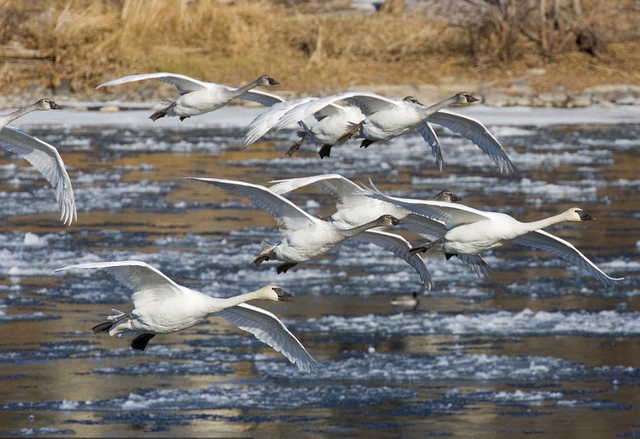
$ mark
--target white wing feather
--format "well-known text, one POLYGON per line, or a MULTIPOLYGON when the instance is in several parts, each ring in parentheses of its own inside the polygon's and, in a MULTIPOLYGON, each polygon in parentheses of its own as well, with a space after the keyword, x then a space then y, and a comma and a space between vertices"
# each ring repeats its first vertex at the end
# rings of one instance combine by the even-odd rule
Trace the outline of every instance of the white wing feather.
POLYGON ((562 239, 542 230, 538 230, 518 237, 514 239, 516 243, 549 252, 576 265, 585 271, 589 273, 607 287, 612 287, 618 284, 618 281, 624 280, 624 278, 614 278, 607 275, 570 243, 562 239))
POLYGON ((436 158, 436 161, 439 171, 443 171, 444 167, 444 163, 438 137, 432 127, 428 122, 424 122, 418 126, 417 130, 421 135, 426 142, 431 146, 433 156, 436 158))
POLYGON ((501 173, 508 175, 513 173, 517 170, 507 155, 500 143, 479 120, 444 110, 440 110, 427 118, 427 121, 433 123, 444 126, 455 133, 460 135, 470 140, 484 152, 496 163, 499 168, 501 173))
POLYGON ((419 275, 422 282, 426 289, 431 290, 434 285, 431 275, 422 258, 416 254, 413 255, 408 252, 412 247, 410 243, 401 236, 386 232, 374 230, 369 230, 352 237, 355 239, 368 242, 390 251, 414 268, 419 275))
POLYGON ((63 161, 55 147, 14 128, 6 127, 0 131, 0 146, 20 156, 36 168, 46 179, 54 189, 55 198, 61 210, 61 221, 70 226, 73 221, 77 221, 77 214, 72 186, 63 161))
POLYGON ((252 334, 257 338, 285 356, 289 361, 297 366, 302 371, 309 372, 316 372, 319 364, 307 351, 299 341, 275 315, 263 309, 247 304, 241 304, 216 313, 216 315, 224 318, 235 325, 239 328, 252 334))
POLYGON ((246 148, 257 141, 270 131, 285 113, 296 106, 304 104, 316 99, 311 97, 280 102, 273 105, 266 111, 257 116, 248 126, 248 131, 244 139, 243 144, 244 148, 246 148))
POLYGON ((176 87, 181 95, 194 91, 209 88, 213 84, 194 79, 185 75, 162 72, 155 73, 132 75, 119 78, 99 85, 95 88, 98 89, 109 86, 118 85, 150 79, 155 79, 167 83, 176 87))
POLYGON ((133 297, 133 303, 137 309, 149 303, 185 294, 185 289, 179 285, 155 268, 141 261, 122 261, 120 262, 105 262, 78 264, 69 266, 55 270, 54 273, 72 269, 104 269, 111 275, 121 284, 134 292, 133 297))
POLYGON ((221 179, 207 178, 196 178, 192 177, 186 179, 199 181, 241 194, 252 200, 256 206, 270 214, 276 221, 280 227, 289 230, 298 230, 307 226, 311 223, 318 223, 320 220, 308 214, 287 199, 273 192, 266 187, 245 182, 221 179))

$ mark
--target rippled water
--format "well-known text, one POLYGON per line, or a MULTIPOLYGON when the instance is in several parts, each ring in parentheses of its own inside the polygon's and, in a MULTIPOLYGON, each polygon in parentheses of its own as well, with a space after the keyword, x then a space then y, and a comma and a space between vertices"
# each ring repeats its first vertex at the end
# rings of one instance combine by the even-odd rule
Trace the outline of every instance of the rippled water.
MULTIPOLYGON (((232 109, 222 127, 211 114, 204 122, 145 123, 145 111, 111 116, 57 112, 54 126, 29 126, 30 132, 58 146, 68 166, 75 189, 79 223, 64 229, 59 222, 51 190, 32 168, 4 153, 0 168, 0 435, 312 437, 582 437, 640 437, 640 271, 639 246, 640 128, 634 124, 595 124, 592 112, 586 125, 577 125, 578 112, 563 113, 573 125, 562 124, 541 112, 537 120, 516 114, 511 119, 483 110, 520 172, 515 178, 500 178, 490 160, 465 140, 442 133, 446 172, 438 173, 428 148, 415 134, 364 150, 354 145, 333 148, 331 159, 320 161, 309 147, 292 158, 282 157, 293 137, 285 132, 244 150, 240 147, 244 120, 231 117, 245 110, 232 109), (185 176, 221 177, 263 183, 273 179, 336 171, 359 182, 372 178, 380 189, 405 196, 427 197, 446 187, 458 193, 470 206, 506 212, 526 221, 552 215, 577 204, 599 221, 553 228, 553 232, 569 240, 610 275, 627 277, 617 289, 606 289, 593 278, 544 253, 508 245, 485 256, 497 274, 482 280, 456 261, 430 255, 427 262, 437 285, 433 291, 421 291, 417 274, 402 261, 371 245, 347 243, 326 257, 277 275, 274 263, 252 266, 261 240, 278 236, 272 220, 243 199, 207 185, 178 180, 185 176), (72 263, 128 259, 146 260, 182 284, 222 298, 275 282, 296 296, 295 303, 259 304, 279 315, 323 366, 317 375, 302 374, 284 358, 218 317, 178 334, 155 337, 145 352, 132 352, 128 339, 92 335, 88 329, 110 313, 110 308, 130 309, 130 293, 102 272, 51 274, 53 270, 72 263), (420 306, 414 311, 390 306, 393 296, 420 291, 420 306)), ((291 198, 314 214, 332 214, 333 203, 319 191, 308 187, 291 198)), ((402 232, 417 243, 418 236, 402 232)))

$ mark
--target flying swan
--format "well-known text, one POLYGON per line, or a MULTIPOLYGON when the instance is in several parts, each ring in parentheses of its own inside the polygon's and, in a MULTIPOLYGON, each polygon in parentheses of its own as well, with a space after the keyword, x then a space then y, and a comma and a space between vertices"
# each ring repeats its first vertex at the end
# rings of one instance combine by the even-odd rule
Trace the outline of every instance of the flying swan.
POLYGON ((215 298, 177 284, 157 269, 143 262, 137 261, 123 261, 77 264, 55 270, 54 273, 72 269, 104 269, 120 283, 133 291, 133 299, 134 309, 127 313, 113 310, 116 314, 91 329, 95 333, 108 332, 111 336, 127 333, 138 334, 130 344, 133 349, 144 351, 149 341, 158 334, 169 334, 189 328, 203 321, 212 315, 222 317, 243 330, 249 332, 278 352, 280 352, 301 371, 316 372, 319 365, 296 338, 274 314, 258 307, 243 303, 253 300, 292 301, 291 296, 278 286, 267 286, 255 291, 225 299, 215 298))
POLYGON ((270 214, 276 221, 283 239, 276 244, 265 241, 261 243, 262 251, 253 262, 256 266, 273 259, 285 262, 277 267, 278 274, 287 271, 298 264, 327 253, 347 239, 355 237, 383 248, 387 249, 403 259, 417 271, 425 287, 430 289, 433 283, 430 273, 421 258, 409 253, 411 246, 404 238, 389 233, 369 229, 396 225, 400 222, 393 215, 383 214, 366 223, 354 227, 342 228, 333 223, 310 215, 282 196, 272 192, 269 188, 259 185, 238 181, 210 178, 192 178, 187 179, 207 183, 246 196, 258 207, 270 214))
MULTIPOLYGON (((446 234, 447 228, 442 222, 433 220, 413 213, 395 204, 367 197, 365 190, 350 180, 338 174, 324 174, 308 177, 272 181, 273 185, 269 189, 274 192, 282 195, 306 186, 312 185, 322 190, 336 201, 336 212, 330 217, 334 224, 342 228, 354 227, 371 221, 381 215, 389 214, 399 219, 405 227, 419 234, 432 241, 438 239, 446 234)), ((479 256, 465 255, 459 255, 459 259, 468 266, 479 276, 487 276, 493 273, 493 269, 479 256)), ((451 191, 445 190, 435 196, 433 200, 455 202, 461 199, 451 191)))
MULTIPOLYGON (((276 131, 298 122, 339 101, 347 101, 358 107, 363 115, 359 117, 350 114, 348 121, 350 128, 341 134, 332 133, 331 139, 327 136, 325 145, 320 150, 321 157, 329 156, 331 147, 335 144, 341 143, 354 136, 364 139, 361 146, 366 147, 375 142, 388 140, 416 129, 430 146, 440 171, 444 170, 444 162, 438 138, 430 123, 441 125, 473 142, 497 164, 501 172, 508 175, 515 172, 515 168, 500 143, 481 122, 475 119, 444 110, 448 106, 456 103, 463 104, 473 103, 478 100, 467 93, 459 93, 430 107, 426 107, 414 98, 409 96, 401 100, 387 98, 373 93, 363 92, 345 92, 296 106, 286 113, 275 126, 276 131)), ((333 126, 337 129, 338 122, 333 122, 333 126)))
POLYGON ((371 181, 374 191, 369 191, 368 195, 373 198, 395 204, 417 214, 445 224, 447 231, 443 236, 425 245, 411 250, 425 252, 431 249, 441 250, 449 258, 455 255, 478 255, 483 251, 502 246, 506 242, 513 240, 515 243, 549 252, 579 267, 589 273, 607 287, 612 287, 625 278, 614 278, 607 275, 570 243, 540 229, 559 223, 595 220, 581 208, 573 207, 558 215, 532 222, 521 222, 503 213, 482 211, 460 204, 435 201, 424 201, 393 197, 382 194, 371 181))
POLYGON ((150 116, 153 121, 166 116, 172 116, 179 117, 181 121, 189 117, 196 116, 219 109, 230 103, 233 99, 238 98, 256 102, 268 106, 283 101, 280 97, 252 89, 258 86, 271 86, 280 84, 270 76, 264 75, 244 86, 236 89, 225 85, 197 80, 184 75, 163 72, 159 73, 141 74, 122 77, 99 85, 95 89, 150 79, 155 79, 175 86, 181 96, 168 106, 157 111, 150 116))
POLYGON ((16 154, 26 160, 44 176, 54 189, 55 198, 61 211, 61 220, 64 224, 71 225, 73 221, 77 221, 77 215, 73 191, 70 179, 65 168, 65 164, 56 148, 49 144, 26 133, 7 125, 18 118, 36 110, 45 111, 63 108, 50 99, 44 98, 31 105, 22 108, 14 112, 0 117, 0 147, 16 154))

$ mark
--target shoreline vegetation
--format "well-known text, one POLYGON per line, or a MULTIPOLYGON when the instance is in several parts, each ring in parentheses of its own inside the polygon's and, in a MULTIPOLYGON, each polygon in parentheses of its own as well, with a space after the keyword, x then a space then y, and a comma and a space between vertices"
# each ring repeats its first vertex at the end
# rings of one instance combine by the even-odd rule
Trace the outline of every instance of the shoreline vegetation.
POLYGON ((1 108, 13 107, 46 95, 65 101, 108 100, 147 102, 175 96, 174 88, 151 80, 97 91, 94 86, 123 75, 163 71, 185 74, 203 80, 239 86, 267 73, 283 84, 273 91, 285 97, 328 94, 348 90, 367 90, 394 97, 413 96, 428 103, 460 91, 470 92, 492 106, 584 107, 590 105, 640 105, 640 32, 636 25, 640 18, 640 4, 633 0, 429 0, 387 0, 378 11, 366 1, 274 0, 270 1, 166 0, 0 0, 0 66, 1 108))

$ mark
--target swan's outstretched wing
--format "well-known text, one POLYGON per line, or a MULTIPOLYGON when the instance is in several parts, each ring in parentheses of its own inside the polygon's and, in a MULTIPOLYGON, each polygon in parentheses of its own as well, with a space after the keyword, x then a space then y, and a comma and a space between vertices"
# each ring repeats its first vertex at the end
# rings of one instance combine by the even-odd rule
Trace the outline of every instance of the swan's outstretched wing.
POLYGON ((387 196, 378 190, 370 179, 373 190, 366 190, 366 193, 369 197, 395 204, 419 215, 444 223, 448 229, 461 225, 473 223, 491 218, 484 212, 461 204, 442 201, 421 200, 417 200, 387 196))
POLYGON ((278 194, 285 194, 308 185, 314 185, 332 197, 337 203, 342 204, 344 199, 354 196, 364 196, 364 190, 353 182, 339 174, 324 174, 308 177, 290 179, 276 180, 270 181, 270 183, 277 183, 268 189, 278 194))
POLYGON ((418 126, 417 130, 421 135, 426 142, 431 146, 433 156, 436 158, 436 161, 439 171, 443 171, 444 167, 444 163, 438 137, 432 127, 428 122, 424 122, 418 126))
POLYGON ((55 147, 14 128, 6 127, 0 131, 0 146, 18 155, 26 160, 38 170, 54 188, 55 198, 61 210, 61 221, 70 226, 73 221, 77 221, 77 215, 73 191, 70 180, 61 157, 55 147))
POLYGON ((289 230, 297 230, 307 226, 311 223, 322 221, 308 214, 287 199, 273 192, 264 186, 238 181, 210 178, 199 178, 191 177, 186 179, 199 181, 241 194, 252 200, 256 206, 270 214, 276 221, 281 228, 289 230))
MULTIPOLYGON (((343 100, 350 102, 359 107, 362 112, 366 115, 399 105, 396 101, 371 93, 363 92, 346 92, 318 99, 305 105, 298 106, 286 113, 276 125, 276 130, 279 130, 291 124, 296 123, 322 110, 327 106, 343 100)), ((349 121, 355 123, 360 121, 349 121)))
POLYGON ((414 268, 419 275, 422 283, 427 290, 431 290, 434 285, 431 275, 422 258, 416 254, 410 254, 409 251, 412 247, 410 243, 401 236, 386 232, 374 230, 369 230, 352 237, 355 239, 368 242, 390 251, 414 268))
POLYGON ((252 334, 261 341, 265 343, 278 352, 281 352, 289 361, 297 366, 302 371, 309 372, 316 372, 319 364, 307 351, 299 341, 274 314, 263 309, 247 304, 241 304, 216 313, 216 315, 224 318, 235 325, 239 328, 252 334))
POLYGON ((273 128, 283 115, 291 109, 295 107, 309 102, 318 98, 309 97, 280 102, 274 104, 266 111, 257 116, 248 126, 248 131, 244 138, 243 145, 245 149, 257 141, 273 128))
POLYGON ((614 278, 607 275, 570 243, 562 239, 542 230, 537 230, 515 238, 514 241, 519 244, 535 248, 552 253, 561 258, 574 264, 589 273, 607 287, 612 287, 618 284, 618 281, 624 280, 624 278, 614 278))
POLYGON ((134 292, 133 297, 133 301, 136 308, 139 308, 147 304, 152 302, 186 294, 185 289, 177 284, 157 269, 141 261, 122 261, 120 262, 108 262, 88 263, 73 265, 58 269, 53 272, 56 273, 71 269, 104 269, 111 275, 121 284, 134 292))
POLYGON ((277 95, 257 90, 250 90, 238 96, 238 98, 258 103, 264 106, 269 107, 273 105, 284 101, 284 99, 277 95))
POLYGON ((508 175, 513 173, 517 170, 507 155, 500 143, 479 120, 444 110, 440 110, 427 118, 427 121, 433 123, 444 126, 455 133, 467 138, 475 144, 493 160, 499 168, 501 173, 508 175))
POLYGON ((109 86, 118 85, 150 79, 155 79, 175 86, 181 95, 194 91, 209 88, 210 84, 184 75, 162 72, 154 73, 133 75, 122 77, 99 85, 95 88, 98 89, 109 86))

